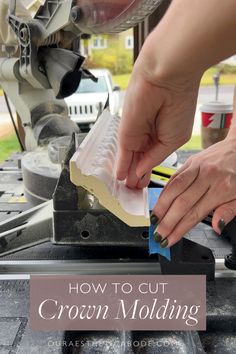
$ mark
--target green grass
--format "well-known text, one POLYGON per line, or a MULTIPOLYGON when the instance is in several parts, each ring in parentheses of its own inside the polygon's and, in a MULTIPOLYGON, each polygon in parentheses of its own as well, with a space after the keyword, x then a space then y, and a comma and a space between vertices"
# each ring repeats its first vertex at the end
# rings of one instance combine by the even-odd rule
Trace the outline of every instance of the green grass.
POLYGON ((121 90, 126 90, 128 85, 131 74, 125 74, 121 75, 115 75, 113 76, 113 80, 115 84, 120 86, 121 90))
MULTIPOLYGON (((202 86, 213 85, 213 81, 212 77, 216 72, 217 74, 217 69, 216 67, 212 67, 205 72, 201 80, 201 84, 202 86)), ((236 74, 232 73, 228 73, 226 74, 221 74, 220 79, 220 84, 225 85, 229 85, 236 84, 236 74)))
MULTIPOLYGON (((123 75, 114 75, 113 78, 114 83, 120 86, 121 90, 125 90, 127 88, 131 74, 125 74, 123 75)), ((217 72, 217 68, 212 68, 208 69, 204 74, 201 80, 201 85, 204 86, 208 86, 213 85, 213 81, 212 76, 217 72)), ((222 74, 220 78, 220 84, 225 85, 232 85, 236 84, 236 74, 229 73, 227 74, 222 74)))
POLYGON ((2 162, 6 159, 14 152, 20 151, 20 147, 17 139, 15 135, 16 134, 13 134, 6 138, 0 139, 0 162, 2 162))
POLYGON ((201 149, 201 136, 199 135, 200 136, 193 135, 189 141, 179 149, 182 150, 197 150, 201 149))

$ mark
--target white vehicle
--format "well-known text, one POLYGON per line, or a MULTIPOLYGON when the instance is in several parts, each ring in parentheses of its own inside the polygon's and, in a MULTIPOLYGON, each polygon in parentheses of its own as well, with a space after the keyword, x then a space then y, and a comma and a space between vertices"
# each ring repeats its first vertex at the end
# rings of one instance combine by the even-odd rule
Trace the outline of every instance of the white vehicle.
POLYGON ((67 105, 69 109, 69 114, 72 120, 76 122, 82 130, 89 128, 96 121, 99 111, 102 111, 106 103, 109 95, 109 105, 111 114, 116 115, 118 114, 120 106, 120 88, 113 85, 112 80, 111 74, 109 70, 103 69, 95 69, 89 71, 99 80, 95 82, 89 78, 82 78, 79 86, 77 90, 74 94, 69 97, 65 99, 67 105))

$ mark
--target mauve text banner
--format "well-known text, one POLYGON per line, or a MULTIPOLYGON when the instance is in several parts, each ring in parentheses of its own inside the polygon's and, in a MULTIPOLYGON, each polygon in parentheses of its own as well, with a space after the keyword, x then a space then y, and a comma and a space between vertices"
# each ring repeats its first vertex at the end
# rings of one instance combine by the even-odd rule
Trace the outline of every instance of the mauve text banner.
POLYGON ((31 276, 30 285, 30 325, 32 329, 48 331, 59 330, 167 330, 206 330, 206 277, 201 275, 75 275, 63 275, 61 276, 31 276))

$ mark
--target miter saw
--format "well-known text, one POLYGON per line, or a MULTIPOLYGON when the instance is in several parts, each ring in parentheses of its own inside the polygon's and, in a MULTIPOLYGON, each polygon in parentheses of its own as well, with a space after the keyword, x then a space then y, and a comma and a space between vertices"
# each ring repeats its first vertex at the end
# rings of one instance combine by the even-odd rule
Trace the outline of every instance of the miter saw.
POLYGON ((63 99, 73 93, 78 87, 82 75, 86 75, 95 80, 82 66, 85 58, 81 55, 79 50, 78 39, 85 34, 100 33, 111 33, 118 32, 134 26, 155 10, 162 0, 137 0, 107 1, 97 0, 92 1, 60 0, 46 1, 38 10, 34 18, 29 20, 26 16, 19 18, 16 13, 17 5, 16 0, 11 0, 9 6, 9 13, 6 24, 15 33, 15 43, 10 42, 4 45, 4 57, 0 59, 0 81, 1 85, 15 107, 21 119, 25 132, 25 145, 27 151, 35 151, 22 160, 22 166, 27 196, 35 203, 39 203, 48 199, 49 192, 44 189, 38 194, 38 187, 37 176, 41 176, 43 185, 49 184, 50 194, 59 176, 60 172, 60 166, 55 166, 55 159, 60 161, 65 145, 68 145, 68 140, 62 139, 55 143, 55 138, 60 137, 71 136, 73 132, 79 133, 78 127, 69 118, 67 107, 63 99), (14 55, 15 47, 14 43, 19 49, 19 58, 14 55), (55 147, 58 142, 59 157, 55 157, 55 147), (51 141, 48 154, 48 145, 51 141))
MULTIPOLYGON (((77 126, 69 119, 67 107, 63 99, 73 93, 77 88, 83 74, 88 76, 93 80, 97 80, 83 67, 84 59, 79 50, 79 37, 87 34, 110 33, 119 32, 134 26, 139 23, 156 9, 163 0, 47 0, 39 9, 33 19, 18 18, 16 11, 17 6, 16 0, 10 0, 9 11, 6 26, 10 26, 15 35, 15 41, 4 45, 4 57, 0 58, 0 84, 10 99, 19 115, 25 131, 25 144, 27 152, 21 160, 26 194, 30 200, 39 205, 0 225, 1 256, 48 239, 57 244, 71 244, 83 247, 97 247, 109 244, 112 247, 133 247, 147 249, 148 229, 140 227, 134 228, 128 226, 100 206, 97 200, 87 193, 82 188, 78 188, 70 182, 69 161, 84 136, 80 134, 77 126), (52 201, 47 202, 57 181, 57 186, 52 201)), ((210 250, 187 240, 183 240, 172 248, 172 262, 160 259, 163 273, 205 273, 209 279, 214 279, 214 258, 210 250)))

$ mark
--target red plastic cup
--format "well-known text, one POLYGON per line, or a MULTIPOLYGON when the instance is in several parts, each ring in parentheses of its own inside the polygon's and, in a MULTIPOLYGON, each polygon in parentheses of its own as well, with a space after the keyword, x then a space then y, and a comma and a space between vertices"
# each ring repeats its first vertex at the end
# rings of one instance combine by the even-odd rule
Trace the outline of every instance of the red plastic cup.
POLYGON ((204 149, 222 140, 224 140, 228 133, 231 124, 233 113, 233 105, 225 103, 216 101, 217 102, 210 102, 202 105, 200 109, 201 111, 201 116, 202 124, 201 128, 202 146, 204 149))

